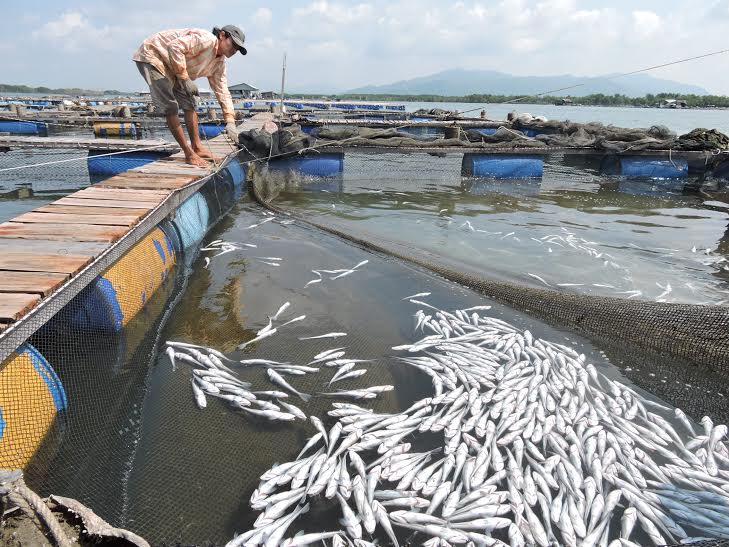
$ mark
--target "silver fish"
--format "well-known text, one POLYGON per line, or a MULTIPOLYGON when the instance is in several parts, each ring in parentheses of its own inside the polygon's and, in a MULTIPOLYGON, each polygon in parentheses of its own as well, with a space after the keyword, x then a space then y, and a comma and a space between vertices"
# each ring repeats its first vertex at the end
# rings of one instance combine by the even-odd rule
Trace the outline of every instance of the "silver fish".
POLYGON ((340 337, 347 336, 347 333, 337 332, 333 332, 325 334, 316 336, 306 337, 300 337, 299 340, 310 340, 328 338, 336 338, 340 337))
POLYGON ((300 397, 304 402, 308 402, 311 398, 311 395, 303 393, 299 391, 294 388, 279 374, 275 370, 271 369, 267 369, 267 374, 270 380, 275 383, 300 397))

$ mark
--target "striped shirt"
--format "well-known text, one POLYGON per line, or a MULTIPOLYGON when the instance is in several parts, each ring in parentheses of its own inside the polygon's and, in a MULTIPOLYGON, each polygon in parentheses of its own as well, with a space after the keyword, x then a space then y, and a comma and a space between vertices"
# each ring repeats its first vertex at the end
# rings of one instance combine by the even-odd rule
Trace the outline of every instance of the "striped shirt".
POLYGON ((194 80, 201 77, 207 77, 210 86, 221 106, 226 123, 235 120, 233 104, 228 85, 225 61, 225 56, 217 54, 217 38, 209 31, 202 29, 174 29, 159 32, 147 38, 133 56, 133 60, 148 63, 173 82, 178 78, 194 80))

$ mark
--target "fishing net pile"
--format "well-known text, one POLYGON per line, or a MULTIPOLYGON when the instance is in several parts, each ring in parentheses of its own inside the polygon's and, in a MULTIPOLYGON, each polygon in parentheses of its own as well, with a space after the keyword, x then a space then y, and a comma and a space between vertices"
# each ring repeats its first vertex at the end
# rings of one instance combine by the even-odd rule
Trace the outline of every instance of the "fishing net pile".
POLYGON ((413 112, 411 115, 416 117, 421 116, 430 116, 435 118, 444 119, 454 119, 459 117, 459 112, 456 110, 450 110, 439 108, 433 108, 431 109, 419 109, 413 112))
POLYGON ((299 125, 294 124, 272 134, 262 130, 253 130, 239 133, 239 145, 257 158, 262 158, 302 152, 306 149, 340 145, 397 148, 434 148, 463 147, 484 149, 575 148, 589 148, 597 151, 617 153, 657 150, 694 151, 729 150, 729 137, 714 129, 710 130, 698 128, 684 135, 678 136, 664 126, 653 126, 647 129, 620 128, 595 122, 584 124, 560 121, 541 121, 533 117, 526 121, 518 117, 512 121, 487 132, 481 129, 458 128, 457 137, 443 137, 439 135, 415 135, 407 131, 407 127, 360 127, 355 125, 315 127, 310 133, 304 132, 299 125))
MULTIPOLYGON (((729 539, 729 450, 725 442, 728 428, 705 417, 697 426, 679 409, 670 408, 601 373, 570 347, 536 337, 486 313, 488 305, 449 312, 412 298, 409 302, 418 305, 415 330, 424 332, 415 343, 391 348, 400 354, 391 358, 392 366, 413 367, 432 379, 433 392, 399 413, 377 414, 361 404, 338 402, 328 414, 333 422, 328 429, 315 415, 309 418, 318 431, 306 444, 296 460, 271 467, 263 476, 249 503, 261 512, 252 529, 233 538, 228 545, 307 545, 327 539, 333 545, 415 544, 433 546, 460 545, 608 545, 660 545, 704 539, 729 539), (339 512, 341 530, 316 530, 317 515, 327 511, 339 512), (292 534, 299 525, 307 527, 307 534, 292 534)), ((336 369, 344 364, 339 347, 320 353, 316 363, 336 369)), ((370 400, 389 385, 337 393, 341 397, 370 400)), ((197 355, 196 364, 212 378, 223 376, 217 364, 197 355)), ((216 350, 202 349, 210 357, 216 350)))
POLYGON ((513 129, 528 129, 539 134, 534 138, 548 146, 587 147, 609 152, 618 152, 652 150, 699 151, 716 150, 725 150, 729 148, 729 137, 714 129, 710 130, 698 128, 679 136, 664 126, 653 126, 647 129, 620 128, 610 125, 606 126, 596 122, 584 124, 557 121, 533 122, 526 126, 517 121, 513 125, 513 129))

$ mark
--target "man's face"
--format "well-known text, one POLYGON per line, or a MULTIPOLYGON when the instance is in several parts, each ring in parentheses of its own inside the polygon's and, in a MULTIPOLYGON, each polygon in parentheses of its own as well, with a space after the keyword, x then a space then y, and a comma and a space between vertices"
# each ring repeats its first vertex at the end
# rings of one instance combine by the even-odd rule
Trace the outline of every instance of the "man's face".
POLYGON ((221 37, 219 43, 219 51, 227 58, 231 57, 239 51, 237 47, 230 36, 224 33, 221 33, 221 37))

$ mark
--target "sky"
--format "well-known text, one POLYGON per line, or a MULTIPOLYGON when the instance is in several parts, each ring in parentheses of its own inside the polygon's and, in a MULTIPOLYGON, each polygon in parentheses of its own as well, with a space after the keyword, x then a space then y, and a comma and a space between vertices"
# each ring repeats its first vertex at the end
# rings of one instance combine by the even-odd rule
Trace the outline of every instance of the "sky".
MULTIPOLYGON (((130 58, 145 37, 161 29, 194 27, 207 28, 235 23, 245 31, 248 56, 237 55, 227 61, 230 84, 247 82, 263 90, 280 89, 282 54, 287 53, 287 90, 305 92, 338 92, 369 84, 385 84, 455 68, 494 70, 522 76, 569 74, 588 76, 620 73, 728 48, 729 0, 608 0, 504 0, 498 1, 400 0, 331 1, 319 0, 252 2, 237 0, 10 0, 2 2, 0 25, 0 83, 138 91, 146 87, 130 58)), ((729 52, 715 57, 651 71, 654 76, 702 86, 712 93, 729 95, 729 52)))

